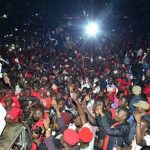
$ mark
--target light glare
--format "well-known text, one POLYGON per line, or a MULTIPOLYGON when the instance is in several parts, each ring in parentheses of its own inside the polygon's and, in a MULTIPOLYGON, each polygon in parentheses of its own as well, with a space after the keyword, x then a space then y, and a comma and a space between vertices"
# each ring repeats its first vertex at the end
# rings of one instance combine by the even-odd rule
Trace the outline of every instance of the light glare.
POLYGON ((90 36, 95 36, 98 32, 98 25, 95 23, 89 23, 87 27, 86 28, 86 34, 90 36))

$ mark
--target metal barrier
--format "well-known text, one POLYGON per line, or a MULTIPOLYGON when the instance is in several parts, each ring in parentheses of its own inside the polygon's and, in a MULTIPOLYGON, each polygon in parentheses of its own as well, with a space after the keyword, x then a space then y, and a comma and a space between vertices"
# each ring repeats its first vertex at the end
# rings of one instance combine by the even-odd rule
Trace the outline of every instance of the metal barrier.
POLYGON ((6 127, 1 137, 0 138, 0 150, 12 150, 12 147, 15 143, 19 148, 21 150, 26 150, 26 138, 25 133, 26 135, 25 131, 26 129, 22 124, 8 123, 7 123, 6 127))

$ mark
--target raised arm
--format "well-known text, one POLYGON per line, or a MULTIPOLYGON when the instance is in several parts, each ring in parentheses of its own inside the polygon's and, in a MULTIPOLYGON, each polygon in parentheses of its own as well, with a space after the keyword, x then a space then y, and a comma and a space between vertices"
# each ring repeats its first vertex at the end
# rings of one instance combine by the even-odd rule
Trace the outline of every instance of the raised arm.
POLYGON ((57 122, 59 126, 61 133, 63 133, 66 128, 65 124, 61 116, 61 114, 58 108, 58 106, 56 100, 52 100, 52 105, 54 108, 56 112, 57 122))
POLYGON ((86 104, 84 100, 82 103, 82 107, 85 113, 87 114, 89 123, 94 126, 96 126, 96 121, 95 116, 94 118, 88 110, 86 106, 86 104))
POLYGON ((80 103, 79 104, 77 93, 73 92, 75 93, 70 93, 72 99, 73 99, 77 106, 78 112, 82 122, 82 126, 83 125, 88 122, 87 121, 85 114, 85 113, 80 103))
POLYGON ((142 114, 135 113, 134 116, 134 117, 136 121, 136 141, 137 145, 144 146, 146 146, 146 142, 144 138, 143 140, 141 128, 141 122, 142 114))
POLYGON ((49 119, 45 119, 43 123, 44 123, 45 133, 45 137, 46 137, 45 141, 47 149, 48 150, 58 150, 55 145, 53 139, 52 135, 51 134, 51 129, 49 128, 50 124, 50 120, 49 119))

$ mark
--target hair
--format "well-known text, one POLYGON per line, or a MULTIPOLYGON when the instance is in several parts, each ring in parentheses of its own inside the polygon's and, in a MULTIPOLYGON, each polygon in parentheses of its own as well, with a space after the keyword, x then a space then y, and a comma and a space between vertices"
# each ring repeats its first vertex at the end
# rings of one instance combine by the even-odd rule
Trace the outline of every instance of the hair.
POLYGON ((37 105, 35 109, 36 111, 40 111, 43 117, 44 114, 44 110, 42 106, 41 105, 37 105))
POLYGON ((104 100, 100 99, 95 102, 93 108, 95 109, 101 102, 103 104, 103 108, 105 108, 105 104, 104 100))
POLYGON ((103 99, 99 99, 95 102, 98 103, 100 103, 98 104, 102 103, 104 107, 105 105, 105 101, 103 99))

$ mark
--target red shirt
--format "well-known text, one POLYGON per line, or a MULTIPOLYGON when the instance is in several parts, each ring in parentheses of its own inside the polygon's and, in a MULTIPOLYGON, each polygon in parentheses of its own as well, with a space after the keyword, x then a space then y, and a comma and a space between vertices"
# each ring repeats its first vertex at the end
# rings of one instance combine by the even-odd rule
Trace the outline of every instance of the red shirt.
MULTIPOLYGON (((147 97, 149 105, 150 105, 150 97, 147 97)), ((148 110, 147 114, 150 115, 150 108, 149 111, 148 110)))
POLYGON ((51 98, 40 98, 40 101, 46 109, 50 109, 51 104, 52 102, 51 98))
POLYGON ((109 110, 112 114, 112 119, 116 118, 115 117, 115 109, 114 108, 110 108, 109 110))
POLYGON ((36 92, 32 90, 31 93, 31 95, 39 99, 40 99, 40 95, 39 92, 36 92))
POLYGON ((14 121, 12 122, 18 123, 18 119, 21 114, 22 116, 22 109, 14 107, 12 107, 10 111, 7 111, 6 119, 10 119, 14 121))
MULTIPOLYGON (((20 108, 20 104, 18 98, 15 96, 9 98, 13 99, 12 100, 12 106, 18 108, 20 108)), ((4 107, 5 107, 5 98, 1 99, 1 102, 4 107)))
POLYGON ((44 128, 43 120, 41 119, 35 123, 32 127, 32 130, 34 130, 38 127, 44 128))
MULTIPOLYGON (((38 127, 44 128, 43 121, 41 118, 40 120, 35 123, 32 127, 32 130, 34 130, 38 127)), ((37 145, 33 142, 32 142, 30 150, 36 150, 37 149, 37 145)), ((40 136, 39 138, 41 138, 40 136)))

